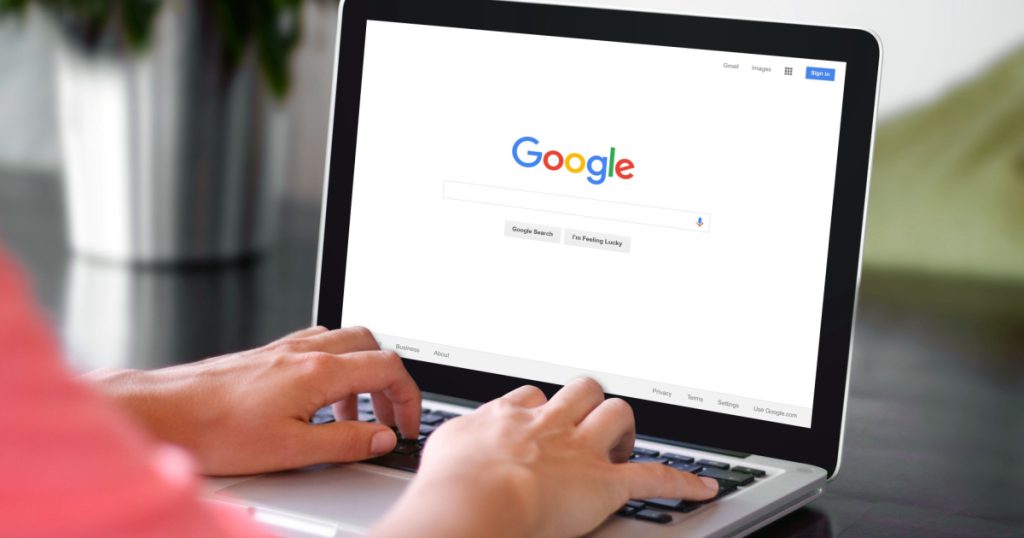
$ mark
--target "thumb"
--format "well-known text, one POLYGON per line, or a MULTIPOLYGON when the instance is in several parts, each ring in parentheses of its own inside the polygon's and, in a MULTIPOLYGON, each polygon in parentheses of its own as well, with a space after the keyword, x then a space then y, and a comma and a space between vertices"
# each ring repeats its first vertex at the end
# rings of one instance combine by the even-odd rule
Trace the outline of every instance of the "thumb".
POLYGON ((391 451, 397 443, 396 435, 389 427, 379 424, 366 423, 355 421, 341 421, 320 425, 302 425, 296 444, 301 454, 297 455, 299 460, 306 461, 301 465, 309 465, 319 463, 349 462, 362 460, 383 455, 391 451))

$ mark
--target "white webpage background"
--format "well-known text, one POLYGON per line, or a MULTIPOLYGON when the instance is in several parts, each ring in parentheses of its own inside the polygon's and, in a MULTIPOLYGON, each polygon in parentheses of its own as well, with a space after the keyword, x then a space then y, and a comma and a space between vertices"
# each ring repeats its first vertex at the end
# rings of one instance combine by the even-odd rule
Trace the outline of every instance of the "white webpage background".
MULTIPOLYGON (((695 50, 370 21, 367 28, 342 325, 364 325, 379 333, 569 366, 600 378, 608 373, 804 407, 812 406, 844 77, 843 64, 695 50), (709 213, 710 234, 442 199, 444 181, 466 182, 709 213), (540 148, 605 156, 610 146, 635 163, 635 178, 590 185, 583 174, 520 167, 512 159, 512 144, 523 135, 540 139, 540 148), (631 237, 631 252, 623 253, 504 237, 506 220, 631 237), (804 79, 805 65, 836 68, 835 82, 804 79), (772 66, 771 74, 752 71, 751 64, 772 66), (740 70, 723 69, 723 62, 741 63, 740 70), (781 74, 787 65, 795 67, 793 77, 781 74)), ((501 371, 498 365, 478 364, 480 371, 501 371)))

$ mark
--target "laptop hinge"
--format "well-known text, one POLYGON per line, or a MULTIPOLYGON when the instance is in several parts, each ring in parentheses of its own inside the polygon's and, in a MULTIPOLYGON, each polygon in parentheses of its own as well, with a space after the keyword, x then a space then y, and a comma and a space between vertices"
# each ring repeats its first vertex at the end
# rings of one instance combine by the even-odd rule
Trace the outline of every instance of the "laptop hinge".
POLYGON ((751 454, 739 451, 725 449, 684 442, 647 435, 638 434, 637 437, 644 440, 670 445, 683 447, 701 451, 715 453, 732 457, 741 458, 748 458, 751 454))

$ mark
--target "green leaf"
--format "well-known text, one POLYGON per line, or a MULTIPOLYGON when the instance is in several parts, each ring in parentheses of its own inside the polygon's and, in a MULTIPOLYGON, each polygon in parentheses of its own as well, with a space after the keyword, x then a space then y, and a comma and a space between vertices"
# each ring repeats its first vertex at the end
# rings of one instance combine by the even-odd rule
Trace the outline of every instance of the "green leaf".
MULTIPOLYGON (((236 69, 250 47, 254 46, 264 80, 273 95, 280 98, 287 94, 290 84, 290 60, 301 34, 301 12, 302 0, 198 0, 200 14, 212 17, 225 57, 228 69, 236 69)), ((144 49, 149 46, 156 16, 165 0, 33 0, 39 5, 53 13, 61 27, 72 39, 86 47, 90 47, 105 40, 109 34, 111 17, 119 21, 123 40, 136 50, 144 49)), ((0 0, 0 16, 9 13, 21 13, 31 0, 0 0)))
POLYGON ((288 93, 290 79, 289 62, 291 54, 298 41, 300 33, 300 2, 295 0, 272 0, 262 4, 257 35, 257 43, 258 53, 265 79, 272 93, 280 99, 288 93))
POLYGON ((0 0, 0 16, 10 13, 16 13, 20 15, 23 14, 27 4, 27 0, 0 0))
POLYGON ((126 36, 129 43, 134 49, 140 49, 147 45, 153 22, 161 4, 160 0, 122 0, 121 5, 122 22, 124 26, 126 36))
POLYGON ((256 0, 250 1, 240 0, 213 0, 212 5, 212 11, 219 25, 220 32, 229 64, 235 66, 239 63, 247 47, 251 34, 254 16, 254 9, 262 2, 256 0))

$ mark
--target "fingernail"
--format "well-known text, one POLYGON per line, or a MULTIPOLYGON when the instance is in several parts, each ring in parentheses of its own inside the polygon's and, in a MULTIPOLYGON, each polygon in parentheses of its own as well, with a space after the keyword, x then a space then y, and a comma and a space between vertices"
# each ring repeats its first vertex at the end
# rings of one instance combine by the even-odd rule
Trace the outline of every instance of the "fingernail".
POLYGON ((391 451, 394 447, 397 441, 394 433, 389 430, 381 430, 373 435, 371 442, 371 453, 374 455, 380 455, 391 451))
POLYGON ((706 487, 713 491, 717 492, 719 488, 719 484, 717 480, 712 478, 706 477, 699 477, 706 487))

